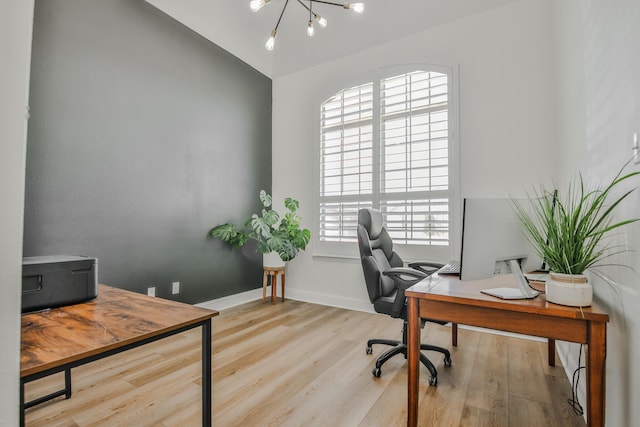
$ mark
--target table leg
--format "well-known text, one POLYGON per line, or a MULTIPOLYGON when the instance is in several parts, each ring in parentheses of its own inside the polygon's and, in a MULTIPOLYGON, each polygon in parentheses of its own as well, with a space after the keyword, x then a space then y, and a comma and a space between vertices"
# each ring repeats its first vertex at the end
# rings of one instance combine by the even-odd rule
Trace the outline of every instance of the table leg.
POLYGON ((594 427, 603 427, 605 424, 605 412, 604 408, 605 396, 606 374, 606 323, 589 321, 587 341, 588 339, 586 358, 587 380, 587 426, 594 427))
POLYGON ((273 272, 270 272, 270 277, 272 296, 272 304, 276 304, 277 284, 277 274, 273 272))
POLYGON ((408 402, 407 427, 416 427, 418 418, 419 369, 420 349, 420 321, 418 311, 419 302, 417 298, 407 298, 408 310, 408 335, 407 339, 408 367, 408 389, 407 398, 408 402))
POLYGON ((71 382, 71 368, 68 368, 64 370, 65 376, 65 398, 68 399, 70 398, 72 393, 71 382))
POLYGON ((281 275, 281 284, 282 300, 284 303, 285 297, 285 275, 284 270, 281 275))
POLYGON ((24 391, 24 383, 21 378, 20 383, 20 423, 20 427, 24 427, 25 423, 25 412, 24 391))
POLYGON ((556 343, 554 339, 548 339, 548 365, 552 367, 556 366, 555 365, 555 363, 556 343))
POLYGON ((264 271, 263 274, 263 289, 262 302, 265 303, 266 301, 266 296, 267 278, 268 276, 266 271, 264 271))
POLYGON ((202 325, 202 423, 203 427, 210 427, 212 424, 212 378, 211 361, 212 357, 211 346, 211 319, 207 319, 202 325))

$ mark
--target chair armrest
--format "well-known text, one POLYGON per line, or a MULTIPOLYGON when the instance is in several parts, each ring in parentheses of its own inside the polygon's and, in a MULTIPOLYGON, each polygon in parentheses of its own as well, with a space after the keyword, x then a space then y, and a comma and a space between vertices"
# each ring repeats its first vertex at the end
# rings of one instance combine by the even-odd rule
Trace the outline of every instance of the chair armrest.
POLYGON ((420 271, 428 275, 432 274, 442 267, 444 266, 444 264, 431 261, 418 261, 407 264, 411 268, 420 271))
MULTIPOLYGON (((410 268, 398 267, 392 268, 383 272, 384 275, 392 277, 398 290, 394 304, 394 311, 397 316, 399 316, 405 302, 404 291, 408 288, 424 278, 428 277, 445 264, 421 261, 408 264, 410 268), (412 277, 414 279, 410 280, 402 278, 403 275, 412 277), (426 271, 421 267, 431 267, 432 271, 426 271)), ((421 320, 421 329, 426 321, 443 325, 444 325, 450 322, 423 318, 421 320)))
POLYGON ((391 277, 397 290, 393 305, 391 316, 394 317, 400 317, 405 305, 406 298, 404 293, 406 289, 428 276, 420 271, 414 269, 402 267, 394 267, 382 272, 386 276, 391 277))
POLYGON ((419 281, 429 276, 427 274, 415 269, 402 267, 394 267, 387 270, 383 271, 383 274, 392 278, 397 287, 403 291, 419 281), (405 277, 407 276, 411 277, 408 279, 405 277))

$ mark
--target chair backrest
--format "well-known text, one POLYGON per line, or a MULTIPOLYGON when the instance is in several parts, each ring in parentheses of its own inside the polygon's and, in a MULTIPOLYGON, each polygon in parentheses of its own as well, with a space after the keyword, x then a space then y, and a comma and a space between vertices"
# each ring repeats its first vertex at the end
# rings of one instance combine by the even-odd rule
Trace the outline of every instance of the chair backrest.
POLYGON ((358 211, 358 228, 357 233, 360 256, 366 284, 370 300, 373 304, 379 298, 393 294, 395 287, 393 279, 382 274, 382 272, 392 267, 403 267, 403 261, 393 250, 393 243, 384 225, 381 212, 375 209, 365 208, 358 211))

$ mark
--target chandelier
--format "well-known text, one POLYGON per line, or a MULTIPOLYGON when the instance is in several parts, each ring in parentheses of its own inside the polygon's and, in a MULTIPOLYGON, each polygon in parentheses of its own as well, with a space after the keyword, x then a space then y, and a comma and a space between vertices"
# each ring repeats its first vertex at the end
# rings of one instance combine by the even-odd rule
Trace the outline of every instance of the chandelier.
MULTIPOLYGON (((322 29, 327 26, 327 20, 323 17, 313 11, 313 6, 315 3, 319 3, 341 7, 347 10, 351 10, 357 13, 362 13, 364 10, 364 3, 337 3, 321 0, 295 0, 310 13, 307 28, 307 34, 311 37, 315 34, 314 19, 322 29)), ((283 15, 287 7, 289 0, 286 0, 275 27, 265 45, 268 50, 273 50, 278 28, 283 15)), ((250 7, 253 12, 257 12, 263 7, 271 2, 271 0, 250 0, 250 7)))

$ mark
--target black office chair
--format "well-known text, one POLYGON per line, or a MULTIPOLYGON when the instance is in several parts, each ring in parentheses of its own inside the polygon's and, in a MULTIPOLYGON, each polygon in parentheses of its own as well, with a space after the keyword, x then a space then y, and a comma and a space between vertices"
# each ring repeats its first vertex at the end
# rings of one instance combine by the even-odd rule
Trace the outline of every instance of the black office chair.
MULTIPOLYGON (((357 235, 362 265, 369 297, 376 312, 403 319, 402 341, 383 339, 370 339, 367 344, 367 354, 372 354, 372 344, 382 344, 394 346, 379 357, 372 372, 374 376, 380 377, 382 365, 392 357, 398 354, 402 354, 407 358, 407 306, 404 291, 409 287, 438 270, 443 264, 431 262, 421 262, 409 264, 409 268, 405 268, 402 260, 393 249, 393 242, 384 226, 381 211, 368 208, 359 210, 357 235)), ((429 381, 430 385, 437 385, 437 372, 434 366, 424 354, 420 353, 420 359, 431 374, 429 381)), ((448 349, 421 343, 421 350, 437 351, 444 354, 444 362, 446 366, 451 366, 451 357, 448 349)), ((457 325, 454 324, 452 339, 454 345, 457 345, 457 325)), ((440 324, 446 324, 447 322, 434 321, 440 324)), ((421 326, 424 326, 424 318, 421 326)))

